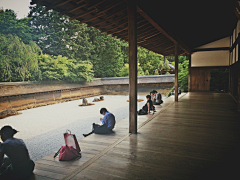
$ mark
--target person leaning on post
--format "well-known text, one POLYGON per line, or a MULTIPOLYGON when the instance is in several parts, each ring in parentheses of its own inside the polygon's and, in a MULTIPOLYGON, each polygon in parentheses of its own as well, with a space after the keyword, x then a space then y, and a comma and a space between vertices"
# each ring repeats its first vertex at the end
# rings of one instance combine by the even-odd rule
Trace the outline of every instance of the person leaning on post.
POLYGON ((0 171, 0 179, 19 180, 23 180, 31 176, 35 166, 34 162, 31 160, 26 146, 22 139, 18 139, 13 137, 18 131, 7 125, 7 126, 2 127, 0 131, 1 138, 3 142, 1 143, 0 144, 0 166, 1 164, 0 171), (3 156, 6 155, 5 157, 3 156))

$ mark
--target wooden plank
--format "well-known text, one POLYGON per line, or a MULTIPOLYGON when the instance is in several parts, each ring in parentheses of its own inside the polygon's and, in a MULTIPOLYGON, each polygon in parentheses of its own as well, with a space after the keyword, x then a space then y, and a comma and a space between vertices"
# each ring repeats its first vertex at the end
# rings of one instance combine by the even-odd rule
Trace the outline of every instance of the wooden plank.
POLYGON ((34 174, 45 177, 58 180, 63 178, 64 176, 65 175, 61 174, 45 171, 36 169, 34 170, 34 174))
POLYGON ((186 178, 189 177, 186 175, 184 176, 183 173, 179 173, 175 171, 174 172, 170 172, 166 167, 156 164, 154 164, 138 161, 135 160, 134 157, 130 157, 129 159, 122 157, 117 156, 113 158, 108 156, 104 156, 95 163, 88 167, 93 171, 100 172, 104 172, 104 169, 108 169, 107 173, 110 177, 117 176, 126 179, 171 179, 169 178, 175 179, 180 176, 180 174, 186 178), (131 166, 131 169, 126 168, 131 166), (151 165, 155 165, 156 166, 151 166, 151 165))
POLYGON ((137 133, 137 32, 136 13, 136 5, 131 3, 128 3, 128 25, 129 45, 129 132, 132 133, 137 133))
POLYGON ((40 175, 33 174, 28 180, 53 180, 53 178, 44 177, 40 175))
POLYGON ((103 173, 105 172, 102 168, 102 171, 98 171, 98 172, 91 170, 83 170, 83 171, 72 178, 70 179, 72 180, 87 179, 99 179, 101 176, 101 179, 116 180, 121 180, 126 179, 119 176, 113 175, 108 174, 110 173, 103 173))
POLYGON ((35 169, 42 170, 42 171, 46 171, 60 174, 65 175, 69 174, 69 172, 70 174, 72 170, 73 172, 73 169, 70 169, 67 167, 62 168, 54 166, 43 164, 39 163, 35 163, 35 169))

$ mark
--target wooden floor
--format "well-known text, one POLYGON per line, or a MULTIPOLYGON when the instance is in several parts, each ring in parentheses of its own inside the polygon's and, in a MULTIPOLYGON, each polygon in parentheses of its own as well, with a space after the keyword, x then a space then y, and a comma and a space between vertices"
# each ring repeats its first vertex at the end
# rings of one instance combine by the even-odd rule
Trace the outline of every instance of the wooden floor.
POLYGON ((91 135, 79 141, 82 151, 82 159, 71 162, 61 162, 53 159, 53 154, 37 161, 33 179, 41 179, 45 180, 60 179, 71 179, 73 180, 84 179, 164 179, 168 180, 173 179, 240 179, 239 168, 240 170, 240 114, 234 101, 228 93, 208 93, 192 92, 182 96, 178 102, 174 103, 173 98, 167 98, 162 106, 157 106, 157 114, 151 115, 138 116, 138 134, 128 134, 128 119, 123 120, 118 122, 115 129, 115 133, 110 135, 91 135))

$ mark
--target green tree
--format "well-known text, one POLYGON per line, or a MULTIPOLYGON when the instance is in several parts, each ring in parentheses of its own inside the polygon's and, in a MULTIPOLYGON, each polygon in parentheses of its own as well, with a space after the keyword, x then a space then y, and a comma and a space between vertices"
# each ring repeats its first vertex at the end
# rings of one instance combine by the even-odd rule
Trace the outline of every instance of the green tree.
POLYGON ((150 75, 149 74, 148 70, 146 70, 145 73, 146 76, 150 75))
POLYGON ((90 39, 91 39, 94 46, 94 56, 89 60, 93 63, 94 76, 98 78, 101 77, 116 77, 119 73, 124 64, 124 58, 122 53, 121 52, 121 48, 122 42, 114 37, 105 33, 101 33, 99 30, 95 30, 91 29, 90 39))
POLYGON ((164 66, 164 68, 162 68, 166 71, 169 71, 170 69, 169 65, 169 61, 167 60, 166 59, 164 66))
MULTIPOLYGON (((118 75, 121 77, 125 77, 129 76, 129 64, 126 63, 124 66, 124 68, 123 66, 118 75)), ((137 71, 137 76, 144 76, 145 74, 141 67, 139 65, 137 71)))
POLYGON ((163 56, 153 52, 141 47, 138 47, 138 51, 137 55, 139 64, 140 62, 140 67, 142 68, 144 72, 147 70, 149 71, 149 74, 153 75, 155 74, 155 70, 158 69, 159 69, 159 65, 163 58, 163 56))
POLYGON ((92 64, 88 61, 84 61, 80 62, 74 59, 69 59, 66 57, 62 57, 61 55, 57 56, 53 56, 45 54, 39 57, 39 66, 41 70, 42 74, 42 80, 56 80, 61 81, 65 80, 75 82, 81 81, 82 80, 91 81, 93 78, 92 64))
POLYGON ((32 28, 28 26, 28 24, 29 18, 17 19, 16 16, 15 12, 12 10, 7 9, 5 10, 1 10, 0 8, 0 34, 2 34, 6 35, 11 34, 14 36, 18 36, 24 42, 22 43, 28 44, 32 41, 32 37, 31 34, 32 28))
POLYGON ((118 75, 121 77, 125 77, 129 76, 129 64, 125 63, 127 64, 124 64, 124 68, 123 66, 121 70, 120 70, 118 75))
POLYGON ((0 81, 4 81, 8 82, 15 81, 36 80, 40 79, 39 78, 39 74, 40 74, 38 67, 38 57, 41 52, 40 48, 33 42, 32 41, 27 45, 23 43, 19 37, 15 36, 8 34, 10 35, 0 35, 0 72, 1 70, 0 77, 0 81))
POLYGON ((165 61, 160 60, 158 67, 159 70, 162 70, 164 62, 165 61))
POLYGON ((47 11, 45 7, 40 5, 35 5, 37 6, 32 6, 29 14, 30 20, 29 24, 33 29, 32 33, 34 39, 42 50, 44 54, 47 54, 56 56, 60 55, 65 56, 71 59, 75 59, 79 61, 85 61, 91 59, 92 52, 93 50, 93 46, 89 38, 89 29, 86 24, 79 24, 79 21, 75 20, 69 20, 69 16, 59 16, 59 12, 52 10, 47 11))
POLYGON ((188 75, 189 73, 188 68, 189 62, 190 61, 186 60, 181 64, 179 64, 179 68, 180 66, 179 71, 178 78, 179 88, 184 91, 187 92, 188 90, 188 75))

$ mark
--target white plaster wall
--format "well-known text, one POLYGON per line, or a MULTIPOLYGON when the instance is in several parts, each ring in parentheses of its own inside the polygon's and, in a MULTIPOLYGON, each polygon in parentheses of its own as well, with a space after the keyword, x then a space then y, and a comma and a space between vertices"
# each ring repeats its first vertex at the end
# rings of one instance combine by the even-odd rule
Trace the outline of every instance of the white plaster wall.
POLYGON ((226 38, 221 39, 210 43, 202 46, 197 47, 196 49, 212 48, 226 47, 230 47, 230 37, 226 37, 226 38))
POLYGON ((229 66, 229 51, 199 51, 201 52, 196 52, 191 55, 192 62, 191 67, 196 67, 213 66, 229 66))

